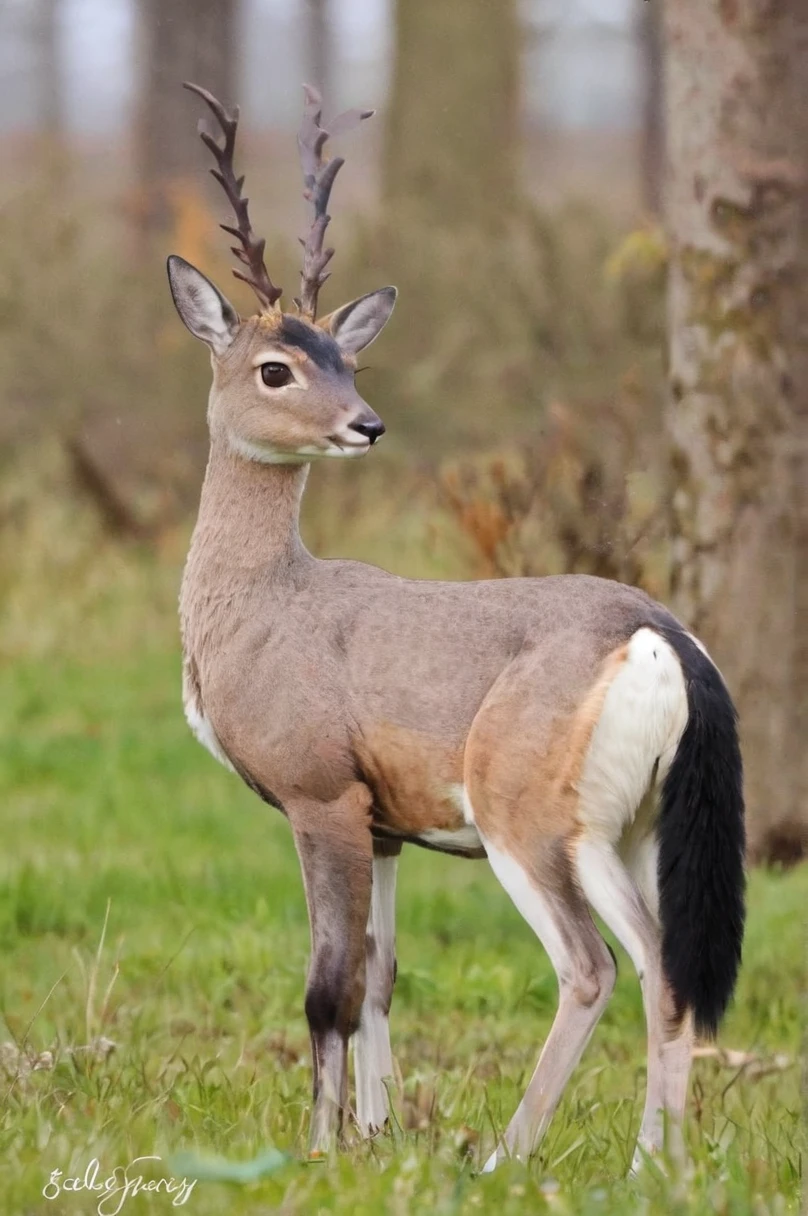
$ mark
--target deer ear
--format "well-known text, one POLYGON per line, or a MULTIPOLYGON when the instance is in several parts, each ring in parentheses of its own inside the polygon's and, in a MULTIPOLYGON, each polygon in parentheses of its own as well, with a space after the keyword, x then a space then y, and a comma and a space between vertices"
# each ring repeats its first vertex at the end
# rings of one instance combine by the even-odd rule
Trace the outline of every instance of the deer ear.
POLYGON ((239 318, 232 306, 217 288, 199 271, 181 257, 173 255, 168 258, 167 267, 170 286, 174 303, 183 322, 193 335, 206 342, 217 356, 221 356, 228 348, 234 337, 239 325, 239 318))
POLYGON ((319 322, 331 335, 345 354, 354 355, 374 341, 391 316, 397 297, 397 288, 389 286, 363 296, 339 308, 319 322))

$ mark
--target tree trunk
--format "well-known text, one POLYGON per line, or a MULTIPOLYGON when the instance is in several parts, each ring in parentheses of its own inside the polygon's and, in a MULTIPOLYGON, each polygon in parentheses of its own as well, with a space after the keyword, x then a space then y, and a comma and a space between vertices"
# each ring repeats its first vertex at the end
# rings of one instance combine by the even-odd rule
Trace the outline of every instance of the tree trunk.
POLYGON ((386 143, 385 194, 391 205, 415 208, 423 222, 445 229, 469 226, 497 231, 515 196, 515 165, 518 128, 517 93, 518 34, 514 0, 397 0, 395 17, 396 61, 386 143))
POLYGON ((332 72, 332 48, 328 0, 304 0, 305 4, 307 79, 322 94, 327 114, 334 113, 339 104, 334 95, 332 72))
POLYGON ((656 216, 662 213, 665 151, 664 104, 664 62, 660 0, 640 0, 637 18, 638 46, 640 65, 641 97, 640 175, 642 204, 649 214, 656 216))
POLYGON ((395 16, 396 54, 393 90, 388 114, 383 165, 383 218, 378 258, 384 275, 401 289, 397 324, 384 344, 393 365, 404 371, 395 378, 388 414, 416 419, 430 452, 436 453, 443 442, 451 442, 458 415, 432 409, 431 400, 450 393, 464 404, 462 429, 468 433, 489 412, 493 395, 502 390, 502 370, 489 352, 500 349, 503 338, 524 350, 525 310, 517 299, 509 234, 519 210, 517 161, 518 141, 518 30, 514 0, 397 0, 395 16))
POLYGON ((38 118, 38 127, 47 144, 55 151, 64 135, 63 92, 63 77, 59 42, 60 0, 38 0, 35 12, 35 24, 37 78, 36 83, 38 118))
POLYGON ((234 104, 236 88, 236 37, 238 0, 140 0, 142 23, 142 84, 140 126, 140 181, 144 190, 143 225, 149 231, 164 229, 172 220, 171 192, 176 185, 196 175, 206 160, 195 134, 200 114, 200 102, 180 87, 186 79, 206 87, 228 106, 234 104))
POLYGON ((805 201, 808 142, 808 7, 803 0, 679 0, 666 4, 668 175, 666 207, 671 241, 669 293, 670 345, 669 431, 673 454, 673 587, 677 609, 711 649, 738 703, 746 767, 751 853, 760 854, 773 831, 806 823, 805 753, 808 686, 806 529, 808 385, 808 302, 805 201))

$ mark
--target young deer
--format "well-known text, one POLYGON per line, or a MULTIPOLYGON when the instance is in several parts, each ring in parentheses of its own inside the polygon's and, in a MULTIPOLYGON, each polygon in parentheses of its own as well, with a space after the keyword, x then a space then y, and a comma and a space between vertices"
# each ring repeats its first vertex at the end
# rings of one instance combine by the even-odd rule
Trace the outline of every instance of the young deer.
POLYGON ((666 1122, 677 1128, 683 1117, 694 1030, 713 1034, 733 991, 741 954, 744 917, 744 812, 735 712, 722 679, 701 645, 661 606, 635 588, 582 575, 459 583, 407 580, 358 562, 314 559, 301 543, 297 515, 312 460, 365 455, 385 429, 354 386, 355 355, 374 340, 392 313, 397 291, 382 287, 317 320, 317 300, 333 250, 323 248, 330 191, 342 160, 323 158, 325 140, 369 115, 353 111, 322 127, 320 97, 308 88, 298 143, 314 222, 303 246, 302 288, 294 314, 282 311, 232 163, 238 118, 201 88, 187 85, 208 104, 224 132, 223 146, 202 131, 236 218, 234 251, 262 307, 243 320, 213 284, 179 256, 167 263, 173 299, 185 326, 211 349, 210 455, 181 591, 185 710, 192 729, 211 752, 289 820, 302 867, 313 949, 305 1000, 315 1065, 311 1149, 319 1154, 333 1143, 348 1104, 348 1040, 355 1040, 356 1119, 364 1135, 382 1128, 389 1114, 385 1081, 393 1072, 387 1019, 395 980, 394 897, 397 856, 405 842, 464 857, 484 858, 548 952, 559 983, 559 1008, 526 1093, 486 1169, 508 1154, 526 1158, 535 1150, 614 987, 616 962, 591 916, 594 909, 625 948, 640 976, 648 1031, 648 1084, 635 1162, 662 1148, 666 1122))

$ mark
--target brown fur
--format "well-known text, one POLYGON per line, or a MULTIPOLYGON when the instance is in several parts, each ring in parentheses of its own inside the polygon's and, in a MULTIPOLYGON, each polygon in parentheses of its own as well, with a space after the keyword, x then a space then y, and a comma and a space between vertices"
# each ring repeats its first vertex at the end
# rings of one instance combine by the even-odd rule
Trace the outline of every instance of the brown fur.
POLYGON ((489 693, 476 716, 467 742, 465 772, 467 792, 481 833, 513 857, 530 858, 536 855, 541 838, 570 839, 578 828, 578 783, 592 735, 609 687, 626 658, 628 649, 624 644, 607 655, 593 684, 581 698, 570 696, 568 704, 558 706, 555 713, 548 713, 545 705, 536 701, 532 691, 546 674, 546 667, 539 671, 531 658, 508 667, 489 693))
POLYGON ((450 791, 462 782, 462 749, 435 738, 430 732, 414 730, 387 722, 382 722, 365 731, 357 742, 356 751, 363 776, 374 793, 378 819, 383 827, 406 834, 414 834, 431 829, 456 830, 464 826, 463 816, 450 791))
POLYGON ((574 877, 571 851, 580 828, 578 784, 591 739, 610 684, 625 660, 628 648, 624 645, 606 655, 597 678, 579 700, 574 696, 553 715, 531 696, 532 689, 546 673, 546 668, 540 673, 530 659, 506 669, 489 694, 475 718, 466 747, 465 784, 478 827, 486 838, 510 856, 518 858, 537 886, 562 907, 572 907, 583 902, 574 877))

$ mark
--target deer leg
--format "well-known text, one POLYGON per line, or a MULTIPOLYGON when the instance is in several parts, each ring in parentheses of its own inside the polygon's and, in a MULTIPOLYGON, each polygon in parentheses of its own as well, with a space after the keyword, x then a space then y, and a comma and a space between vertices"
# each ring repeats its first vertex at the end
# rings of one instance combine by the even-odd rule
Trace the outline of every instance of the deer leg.
MULTIPOLYGON (((669 1119, 668 1134, 670 1151, 675 1155, 684 1153, 684 1143, 681 1130, 685 1113, 694 1039, 693 1021, 688 1011, 679 1022, 672 1010, 672 1003, 666 983, 663 978, 660 1018, 662 1025, 658 1063, 650 1068, 650 1073, 660 1074, 661 1099, 649 1093, 638 1142, 643 1149, 664 1138, 666 1128, 654 1133, 659 1121, 659 1110, 667 1112, 669 1119)), ((657 950, 659 946, 658 846, 655 832, 651 831, 639 843, 625 864, 637 884, 657 928, 657 950)), ((641 1152, 637 1150, 631 1171, 636 1171, 641 1161, 641 1152)))
POLYGON ((557 873, 551 889, 541 887, 534 872, 486 840, 485 845, 491 868, 525 919, 533 928, 549 956, 559 981, 559 1003, 557 1013, 527 1090, 501 1142, 484 1167, 484 1173, 494 1169, 498 1161, 511 1154, 525 1161, 534 1152, 547 1128, 560 1099, 611 994, 616 976, 614 959, 593 922, 588 909, 575 883, 557 873))
POLYGON ((358 1029, 354 1037, 356 1088, 356 1119, 363 1135, 370 1136, 383 1127, 389 1115, 388 1095, 383 1080, 393 1075, 393 1067, 388 1018, 396 974, 395 941, 395 895, 396 873, 401 844, 395 841, 376 840, 374 845, 371 904, 366 936, 366 985, 358 1029))
POLYGON ((351 787, 340 799, 326 804, 311 802, 287 807, 302 868, 311 928, 312 950, 305 999, 305 1009, 311 1035, 314 1075, 310 1149, 314 1155, 329 1151, 340 1131, 347 1102, 347 1050, 349 1038, 358 1027, 365 986, 365 933, 371 897, 372 841, 368 823, 369 791, 359 785, 351 787))
POLYGON ((637 882, 608 843, 585 838, 577 846, 576 869, 586 897, 629 954, 640 978, 647 1024, 648 1046, 648 1067, 646 1100, 632 1170, 637 1170, 643 1163, 643 1154, 654 1154, 664 1149, 667 1131, 671 1153, 682 1154, 681 1128, 685 1110, 692 1049, 692 1028, 690 1016, 678 1017, 663 970, 659 926, 637 882))

